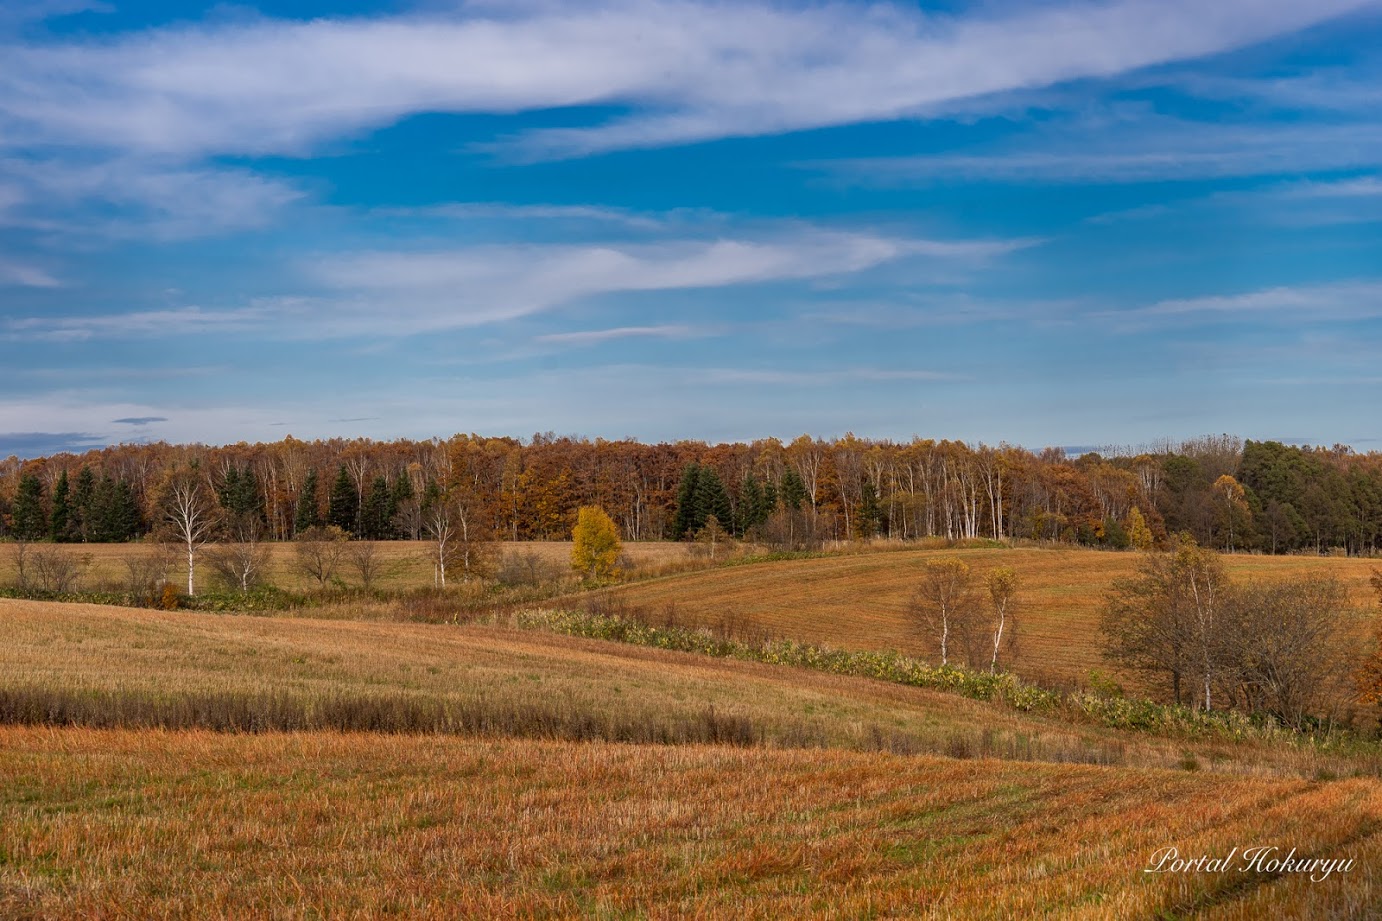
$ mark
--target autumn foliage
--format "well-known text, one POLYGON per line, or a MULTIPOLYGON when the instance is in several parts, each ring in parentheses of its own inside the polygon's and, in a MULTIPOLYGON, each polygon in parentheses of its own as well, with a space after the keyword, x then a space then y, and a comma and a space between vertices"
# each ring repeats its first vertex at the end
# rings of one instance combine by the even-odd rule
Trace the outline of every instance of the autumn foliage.
POLYGON ((611 578, 617 574, 617 564, 622 547, 615 524, 604 510, 596 506, 586 506, 579 510, 577 523, 573 531, 572 567, 585 578, 594 581, 611 578))
POLYGON ((428 512, 440 498, 461 503, 493 536, 509 540, 560 539, 569 534, 581 506, 598 505, 610 514, 625 541, 695 538, 711 515, 728 534, 802 549, 851 538, 1030 540, 1145 549, 1185 530, 1203 546, 1276 552, 1338 548, 1361 554, 1377 548, 1382 534, 1382 455, 1215 438, 1070 456, 1064 452, 918 438, 903 443, 846 436, 831 441, 807 436, 715 445, 694 441, 652 444, 541 435, 526 439, 464 435, 424 441, 325 440, 226 445, 128 445, 33 460, 0 459, 0 535, 33 540, 100 542, 142 535, 165 519, 162 490, 172 471, 197 470, 226 523, 256 519, 266 541, 288 540, 313 526, 330 524, 365 540, 424 539, 428 512))

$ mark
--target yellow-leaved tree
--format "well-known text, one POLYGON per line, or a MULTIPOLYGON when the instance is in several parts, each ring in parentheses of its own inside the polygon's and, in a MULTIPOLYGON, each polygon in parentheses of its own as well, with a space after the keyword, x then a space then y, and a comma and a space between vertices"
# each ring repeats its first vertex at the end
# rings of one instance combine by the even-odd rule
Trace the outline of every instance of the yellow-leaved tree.
POLYGON ((572 566, 585 578, 595 581, 611 578, 618 574, 617 561, 622 549, 617 527, 608 514, 599 506, 585 506, 580 508, 573 534, 572 566))
POLYGON ((1145 518, 1137 506, 1133 506, 1128 513, 1126 528, 1131 546, 1137 551, 1148 551, 1153 548, 1154 538, 1152 533, 1146 522, 1145 518))

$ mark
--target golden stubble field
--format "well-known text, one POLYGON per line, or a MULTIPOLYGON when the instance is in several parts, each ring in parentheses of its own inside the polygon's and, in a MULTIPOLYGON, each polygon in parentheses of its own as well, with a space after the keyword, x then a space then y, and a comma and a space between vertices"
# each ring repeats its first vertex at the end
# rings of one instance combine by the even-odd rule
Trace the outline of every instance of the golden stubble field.
POLYGON ((1 600, 0 689, 49 688, 159 699, 261 691, 309 703, 339 694, 383 694, 554 707, 566 716, 605 716, 627 722, 692 719, 712 706, 761 730, 753 746, 624 744, 520 737, 532 726, 499 724, 483 733, 221 732, 0 726, 0 918, 894 917, 1119 919, 1132 917, 1261 918, 1373 917, 1382 907, 1382 781, 1347 756, 1313 756, 1292 745, 1205 743, 1069 725, 945 694, 783 667, 720 660, 492 626, 361 622, 227 615, 1 600), (1249 872, 1146 874, 1154 852, 1170 845, 1185 855, 1226 855, 1233 847, 1272 846, 1310 857, 1353 860, 1353 869, 1317 883, 1299 875, 1249 872), (881 729, 909 741, 911 755, 868 750, 881 729))
POLYGON ((649 746, 316 733, 224 736, 201 732, 147 732, 2 728, 0 737, 0 915, 12 919, 107 918, 773 918, 792 917, 1117 919, 1167 917, 1223 919, 1375 917, 1382 908, 1382 785, 1366 779, 1322 783, 1157 771, 826 751, 649 746), (1315 883, 1303 875, 1245 872, 1144 874, 1154 852, 1170 845, 1185 855, 1225 856, 1235 847, 1268 846, 1324 859, 1353 859, 1352 869, 1315 883))
MULTIPOLYGON (((1140 557, 1136 553, 1072 549, 895 550, 725 567, 653 579, 610 590, 631 604, 661 611, 672 605, 686 622, 714 623, 727 614, 780 636, 852 649, 893 649, 931 660, 938 655, 910 624, 906 613, 927 560, 950 555, 964 559, 979 577, 996 566, 1012 567, 1022 581, 1018 596, 1019 644, 1016 672, 1045 681, 1083 681, 1091 668, 1113 671, 1100 655, 1099 615, 1105 597, 1114 580, 1134 576, 1140 557)), ((1331 557, 1274 557, 1239 554, 1224 557, 1233 579, 1275 579, 1304 574, 1333 574, 1347 587, 1351 601, 1360 609, 1376 610, 1376 601, 1367 580, 1382 561, 1331 557)))
POLYGON ((676 727, 693 726, 709 711, 752 728, 752 738, 767 745, 899 750, 973 756, 1175 767, 1189 754, 1206 767, 1223 772, 1269 776, 1348 776, 1358 767, 1346 757, 1259 743, 1164 739, 1024 713, 942 692, 853 677, 493 626, 367 622, 175 612, 0 599, 6 638, 0 649, 0 705, 7 692, 57 689, 95 697, 117 695, 148 701, 211 701, 227 696, 280 698, 309 710, 341 697, 448 703, 493 714, 492 733, 618 739, 643 726, 650 731, 633 737, 677 736, 676 727))

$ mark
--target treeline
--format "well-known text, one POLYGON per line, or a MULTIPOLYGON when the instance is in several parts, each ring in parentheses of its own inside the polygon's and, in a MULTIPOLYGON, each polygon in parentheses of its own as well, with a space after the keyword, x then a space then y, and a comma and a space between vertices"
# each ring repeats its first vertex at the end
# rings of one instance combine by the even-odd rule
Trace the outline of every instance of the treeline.
POLYGON ((423 538, 429 509, 441 503, 461 503, 469 526, 506 540, 567 538, 581 506, 596 505, 610 513, 625 540, 684 539, 711 530, 797 547, 838 539, 947 537, 1061 541, 1116 549, 1166 543, 1168 534, 1188 532, 1203 546, 1232 550, 1376 553, 1382 526, 1382 454, 1213 437, 1152 449, 1070 457, 1063 451, 916 439, 904 443, 855 438, 776 440, 714 445, 690 441, 654 444, 546 436, 523 440, 465 435, 427 441, 325 440, 229 445, 122 445, 78 455, 0 461, 0 537, 66 542, 120 541, 144 536, 166 522, 166 489, 173 478, 195 472, 231 520, 259 522, 265 539, 288 540, 313 527, 333 525, 356 537, 378 540, 423 538))

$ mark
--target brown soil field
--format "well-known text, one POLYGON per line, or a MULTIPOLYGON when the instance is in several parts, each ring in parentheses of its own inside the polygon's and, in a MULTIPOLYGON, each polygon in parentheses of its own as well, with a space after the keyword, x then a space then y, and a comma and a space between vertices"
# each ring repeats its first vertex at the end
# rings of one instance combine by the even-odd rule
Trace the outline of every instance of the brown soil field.
MULTIPOLYGON (((927 559, 954 555, 968 563, 979 576, 996 566, 1012 567, 1021 579, 1018 597, 1019 645, 1016 672, 1048 682, 1081 682, 1092 668, 1114 671, 1100 656, 1099 615, 1106 594, 1115 580, 1136 575, 1138 554, 1078 549, 1025 549, 899 550, 730 566, 658 578, 610 590, 630 604, 660 610, 674 604, 679 616, 690 622, 715 623, 726 616, 745 621, 772 634, 849 649, 892 649, 933 660, 938 655, 911 625, 906 613, 927 559)), ((1359 609, 1377 610, 1368 581, 1371 572, 1382 567, 1382 561, 1331 557, 1236 555, 1224 557, 1233 579, 1277 579, 1306 573, 1332 574, 1341 580, 1359 609)))
POLYGON ((1128 919, 1368 918, 1382 913, 1382 785, 1365 779, 1328 782, 1223 777, 1197 773, 822 751, 649 746, 320 733, 244 735, 0 727, 0 916, 12 919, 123 918, 780 918, 784 917, 1128 919), (1306 874, 1241 871, 1146 874, 1155 852, 1174 846, 1182 856, 1220 857, 1253 846, 1295 849, 1297 857, 1352 860, 1351 868, 1314 883, 1306 874))

